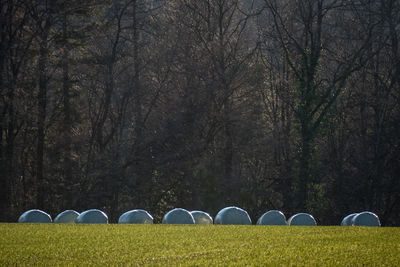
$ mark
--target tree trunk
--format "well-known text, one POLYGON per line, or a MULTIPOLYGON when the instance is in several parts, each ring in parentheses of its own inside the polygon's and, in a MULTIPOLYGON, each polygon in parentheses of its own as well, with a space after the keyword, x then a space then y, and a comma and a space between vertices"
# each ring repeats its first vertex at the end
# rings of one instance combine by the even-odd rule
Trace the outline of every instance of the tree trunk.
POLYGON ((136 136, 137 144, 141 144, 143 137, 143 131, 142 100, 142 96, 140 80, 140 74, 139 49, 139 45, 140 33, 138 25, 137 12, 137 1, 133 1, 133 42, 134 46, 133 49, 134 71, 134 86, 135 108, 135 126, 136 124, 135 132, 136 136))
POLYGON ((47 74, 46 67, 48 63, 48 36, 50 25, 49 19, 47 18, 45 28, 41 36, 40 51, 38 64, 39 80, 39 89, 37 98, 38 98, 37 106, 38 110, 38 123, 37 121, 38 132, 37 149, 36 176, 37 196, 36 194, 37 203, 37 207, 41 209, 45 209, 45 203, 46 187, 45 182, 43 160, 44 162, 45 135, 46 105, 47 107, 47 92, 48 78, 47 74))
MULTIPOLYGON (((68 35, 67 31, 68 15, 64 9, 63 20, 62 37, 63 45, 62 66, 63 78, 62 82, 63 86, 63 111, 64 115, 63 126, 63 131, 62 135, 64 140, 63 139, 64 153, 64 176, 65 184, 69 185, 73 184, 72 168, 71 159, 71 144, 72 140, 71 133, 71 114, 70 91, 69 64, 69 59, 68 61, 69 54, 68 35)), ((72 192, 67 192, 65 198, 66 196, 66 203, 72 205, 72 192)), ((66 188, 70 190, 72 188, 66 188)))
POLYGON ((303 125, 301 132, 301 148, 300 146, 301 151, 299 157, 299 178, 298 191, 299 195, 298 200, 299 202, 297 206, 300 209, 304 211, 307 209, 308 195, 309 193, 308 188, 310 184, 311 180, 311 169, 310 162, 312 155, 311 147, 312 143, 312 138, 310 135, 307 125, 303 125))
POLYGON ((147 182, 150 182, 150 179, 146 179, 149 175, 145 166, 149 159, 147 157, 148 153, 142 150, 144 141, 143 132, 144 125, 143 118, 142 107, 143 103, 141 81, 141 67, 139 55, 140 51, 140 41, 141 33, 139 28, 138 7, 138 1, 136 0, 133 3, 132 25, 133 37, 133 62, 134 66, 133 89, 134 104, 135 130, 135 146, 134 150, 135 166, 135 175, 136 173, 135 182, 136 190, 144 193, 148 190, 147 186, 147 182))
POLYGON ((7 95, 8 99, 8 103, 4 110, 3 115, 8 118, 8 123, 6 123, 6 129, 4 129, 5 139, 5 148, 4 155, 2 160, 4 173, 1 175, 4 175, 1 180, 4 180, 2 187, 4 195, 3 198, 5 208, 3 212, 4 217, 7 222, 10 218, 9 212, 10 213, 12 193, 12 185, 14 177, 14 143, 16 135, 16 124, 14 110, 14 99, 15 95, 14 90, 15 87, 14 82, 17 78, 17 73, 14 72, 12 80, 9 86, 7 95))
MULTIPOLYGON (((0 220, 4 221, 7 216, 7 211, 9 200, 9 196, 8 183, 10 178, 6 170, 7 167, 6 162, 6 157, 3 142, 3 136, 5 136, 5 131, 4 127, 6 122, 5 117, 7 112, 6 107, 6 103, 2 102, 2 106, 0 122, 0 171, 1 175, 0 180, 0 220)), ((1 28, 0 51, 0 92, 4 92, 6 90, 4 80, 5 61, 6 53, 6 27, 5 16, 1 16, 0 26, 1 28)))

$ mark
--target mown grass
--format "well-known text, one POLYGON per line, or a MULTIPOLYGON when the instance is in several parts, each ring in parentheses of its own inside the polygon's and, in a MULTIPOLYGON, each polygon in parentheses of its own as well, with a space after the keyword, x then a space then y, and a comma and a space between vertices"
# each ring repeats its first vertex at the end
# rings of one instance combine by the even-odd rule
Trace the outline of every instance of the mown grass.
POLYGON ((207 266, 224 265, 252 265, 259 266, 263 265, 302 266, 318 265, 323 266, 398 266, 400 262, 400 228, 336 227, 239 226, 157 225, 71 225, 49 224, 0 224, 0 266, 49 266, 70 265, 77 266, 98 265, 105 266, 136 265, 185 266, 202 265, 207 266))

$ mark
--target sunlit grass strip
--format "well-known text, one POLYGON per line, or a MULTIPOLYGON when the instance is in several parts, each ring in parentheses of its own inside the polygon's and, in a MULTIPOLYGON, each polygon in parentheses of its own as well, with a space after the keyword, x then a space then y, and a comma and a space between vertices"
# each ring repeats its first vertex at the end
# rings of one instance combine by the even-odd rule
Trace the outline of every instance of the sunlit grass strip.
POLYGON ((217 265, 298 265, 342 266, 346 265, 389 266, 397 266, 400 261, 400 228, 336 227, 239 226, 158 225, 83 225, 31 224, 0 224, 0 266, 31 265, 41 266, 72 265, 78 266, 87 265, 202 265, 206 266, 217 265))

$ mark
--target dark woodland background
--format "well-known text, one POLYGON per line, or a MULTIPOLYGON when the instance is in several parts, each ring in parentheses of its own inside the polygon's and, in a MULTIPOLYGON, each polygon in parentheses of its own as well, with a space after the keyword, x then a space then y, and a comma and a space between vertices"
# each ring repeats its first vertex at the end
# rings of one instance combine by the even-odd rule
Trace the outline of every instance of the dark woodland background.
POLYGON ((349 213, 367 210, 377 213, 384 225, 400 225, 400 0, 182 0, 84 0, 1 0, 0 33, 0 221, 15 222, 20 214, 27 209, 38 208, 55 215, 66 209, 81 211, 91 208, 103 209, 114 223, 124 211, 136 208, 147 209, 158 222, 165 212, 174 207, 204 210, 214 216, 223 206, 234 205, 247 209, 254 222, 266 210, 279 209, 289 216, 297 212, 311 212, 320 224, 337 224, 349 213))

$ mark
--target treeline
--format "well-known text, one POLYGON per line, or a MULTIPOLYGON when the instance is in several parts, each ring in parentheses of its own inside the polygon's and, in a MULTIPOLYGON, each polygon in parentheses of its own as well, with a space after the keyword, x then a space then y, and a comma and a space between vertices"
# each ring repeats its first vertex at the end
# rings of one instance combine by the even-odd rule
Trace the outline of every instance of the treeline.
POLYGON ((377 213, 384 225, 399 225, 400 217, 400 1, 396 0, 256 0, 104 0, 100 1, 54 0, 1 0, 0 45, 0 221, 15 221, 22 212, 37 207, 55 215, 66 209, 84 210, 96 207, 107 212, 113 222, 126 210, 140 208, 148 210, 159 220, 172 207, 204 210, 214 215, 224 206, 235 205, 244 208, 255 218, 270 209, 280 209, 288 216, 296 212, 311 212, 321 224, 337 224, 348 213, 368 210, 377 213))

